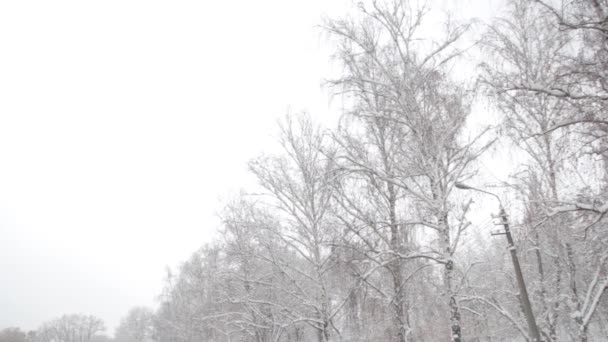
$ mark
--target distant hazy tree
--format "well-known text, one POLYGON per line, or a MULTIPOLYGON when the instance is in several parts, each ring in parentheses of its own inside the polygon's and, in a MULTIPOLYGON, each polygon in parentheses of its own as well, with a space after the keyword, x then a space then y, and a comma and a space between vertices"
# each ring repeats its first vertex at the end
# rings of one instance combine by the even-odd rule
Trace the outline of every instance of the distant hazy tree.
POLYGON ((43 324, 37 331, 37 342, 92 342, 94 337, 105 330, 105 326, 102 320, 91 315, 72 314, 70 315, 65 315, 59 318, 43 324))
POLYGON ((114 340, 117 342, 147 342, 152 341, 153 331, 153 325, 154 313, 150 308, 144 307, 134 307, 128 312, 127 316, 122 319, 118 327, 116 328, 114 340))
POLYGON ((182 264, 176 274, 169 270, 166 280, 166 285, 160 297, 160 306, 155 315, 154 326, 155 340, 163 342, 225 341, 226 331, 223 322, 226 315, 219 314, 215 316, 212 315, 220 310, 232 311, 231 305, 221 302, 223 287, 221 283, 220 272, 224 269, 221 248, 215 245, 203 247, 193 254, 190 259, 182 264))
POLYGON ((28 341, 26 333, 15 327, 9 327, 11 328, 6 328, 0 331, 0 342, 26 342, 28 341))

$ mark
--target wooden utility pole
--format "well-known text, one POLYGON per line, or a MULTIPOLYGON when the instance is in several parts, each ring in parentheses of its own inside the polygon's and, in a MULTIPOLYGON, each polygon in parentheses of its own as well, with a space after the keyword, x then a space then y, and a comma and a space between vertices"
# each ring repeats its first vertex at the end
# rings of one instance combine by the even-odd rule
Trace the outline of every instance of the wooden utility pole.
POLYGON ((533 342, 541 342, 541 337, 535 319, 523 275, 517 254, 516 248, 510 230, 508 219, 505 210, 500 203, 500 214, 501 223, 504 228, 504 235, 506 235, 508 246, 515 272, 520 294, 521 300, 529 330, 530 337, 533 342))

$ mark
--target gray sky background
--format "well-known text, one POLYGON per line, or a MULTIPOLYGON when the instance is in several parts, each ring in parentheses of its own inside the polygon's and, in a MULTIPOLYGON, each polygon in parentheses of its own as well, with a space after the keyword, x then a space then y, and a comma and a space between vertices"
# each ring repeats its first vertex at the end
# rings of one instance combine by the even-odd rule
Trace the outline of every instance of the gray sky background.
MULTIPOLYGON (((153 305, 162 288, 166 265, 175 266, 205 242, 210 241, 218 224, 215 214, 221 199, 252 183, 246 171, 246 161, 272 145, 276 120, 288 110, 307 110, 322 120, 335 116, 329 105, 328 93, 320 87, 322 78, 330 73, 329 48, 315 27, 323 14, 343 14, 347 0, 271 1, 157 1, 153 0, 65 1, 24 0, 0 2, 0 228, 0 329, 11 325, 34 330, 40 323, 67 313, 84 313, 98 316, 106 321, 110 333, 129 308, 136 305, 153 305)), ((436 2, 471 16, 488 14, 494 1, 478 0, 440 0, 436 2)))

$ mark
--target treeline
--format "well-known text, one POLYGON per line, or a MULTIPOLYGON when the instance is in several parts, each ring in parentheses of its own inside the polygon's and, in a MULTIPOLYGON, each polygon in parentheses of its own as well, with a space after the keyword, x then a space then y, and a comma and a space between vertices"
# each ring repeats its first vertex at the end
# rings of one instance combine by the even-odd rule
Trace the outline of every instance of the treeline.
POLYGON ((43 323, 38 329, 26 332, 17 327, 7 328, 0 330, 0 342, 109 342, 110 338, 102 334, 105 329, 105 325, 101 319, 90 315, 74 314, 66 315, 48 322, 43 323))
POLYGON ((155 341, 154 326, 154 311, 145 307, 133 307, 120 322, 119 326, 115 329, 113 338, 108 335, 103 320, 92 315, 76 314, 64 315, 60 317, 42 324, 36 330, 24 331, 17 327, 7 328, 0 330, 0 342, 151 342, 155 341))
MULTIPOLYGON (((287 116, 280 125, 281 153, 257 157, 249 165, 261 188, 244 190, 222 209, 221 238, 197 251, 173 274, 168 275, 157 311, 144 313, 146 324, 121 324, 130 341, 186 342, 219 341, 279 342, 284 341, 534 341, 525 318, 525 305, 509 254, 516 249, 542 341, 600 341, 608 339, 608 230, 606 225, 608 172, 608 2, 604 0, 576 0, 560 2, 509 0, 506 13, 489 24, 444 22, 441 36, 428 15, 432 10, 415 1, 361 1, 349 17, 326 19, 321 28, 336 45, 335 58, 342 73, 329 81, 330 89, 343 100, 343 113, 336 128, 321 127, 305 114, 287 116), (510 146, 518 161, 510 178, 487 188, 481 161, 510 146), (516 243, 508 247, 503 235, 492 237, 489 231, 497 229, 488 218, 483 225, 471 225, 470 218, 500 205, 507 210, 508 220, 516 243), (479 129, 471 112, 485 102, 502 118, 496 125, 479 129), (480 61, 469 78, 476 82, 463 82, 462 72, 469 69, 471 55, 480 61)), ((508 158, 493 157, 502 168, 507 166, 508 158)))

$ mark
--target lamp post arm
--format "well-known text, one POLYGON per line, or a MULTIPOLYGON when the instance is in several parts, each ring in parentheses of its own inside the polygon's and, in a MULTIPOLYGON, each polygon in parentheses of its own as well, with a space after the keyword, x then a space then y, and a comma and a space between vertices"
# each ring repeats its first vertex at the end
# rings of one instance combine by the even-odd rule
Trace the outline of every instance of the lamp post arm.
POLYGON ((456 182, 455 185, 456 188, 467 190, 472 190, 487 194, 492 196, 497 199, 498 202, 501 210, 503 207, 502 202, 499 196, 491 192, 481 189, 468 185, 462 183, 456 182))
POLYGON ((497 199, 498 203, 499 203, 500 209, 504 209, 503 208, 502 202, 499 196, 493 193, 480 189, 477 189, 475 188, 473 189, 483 193, 493 196, 497 199))

